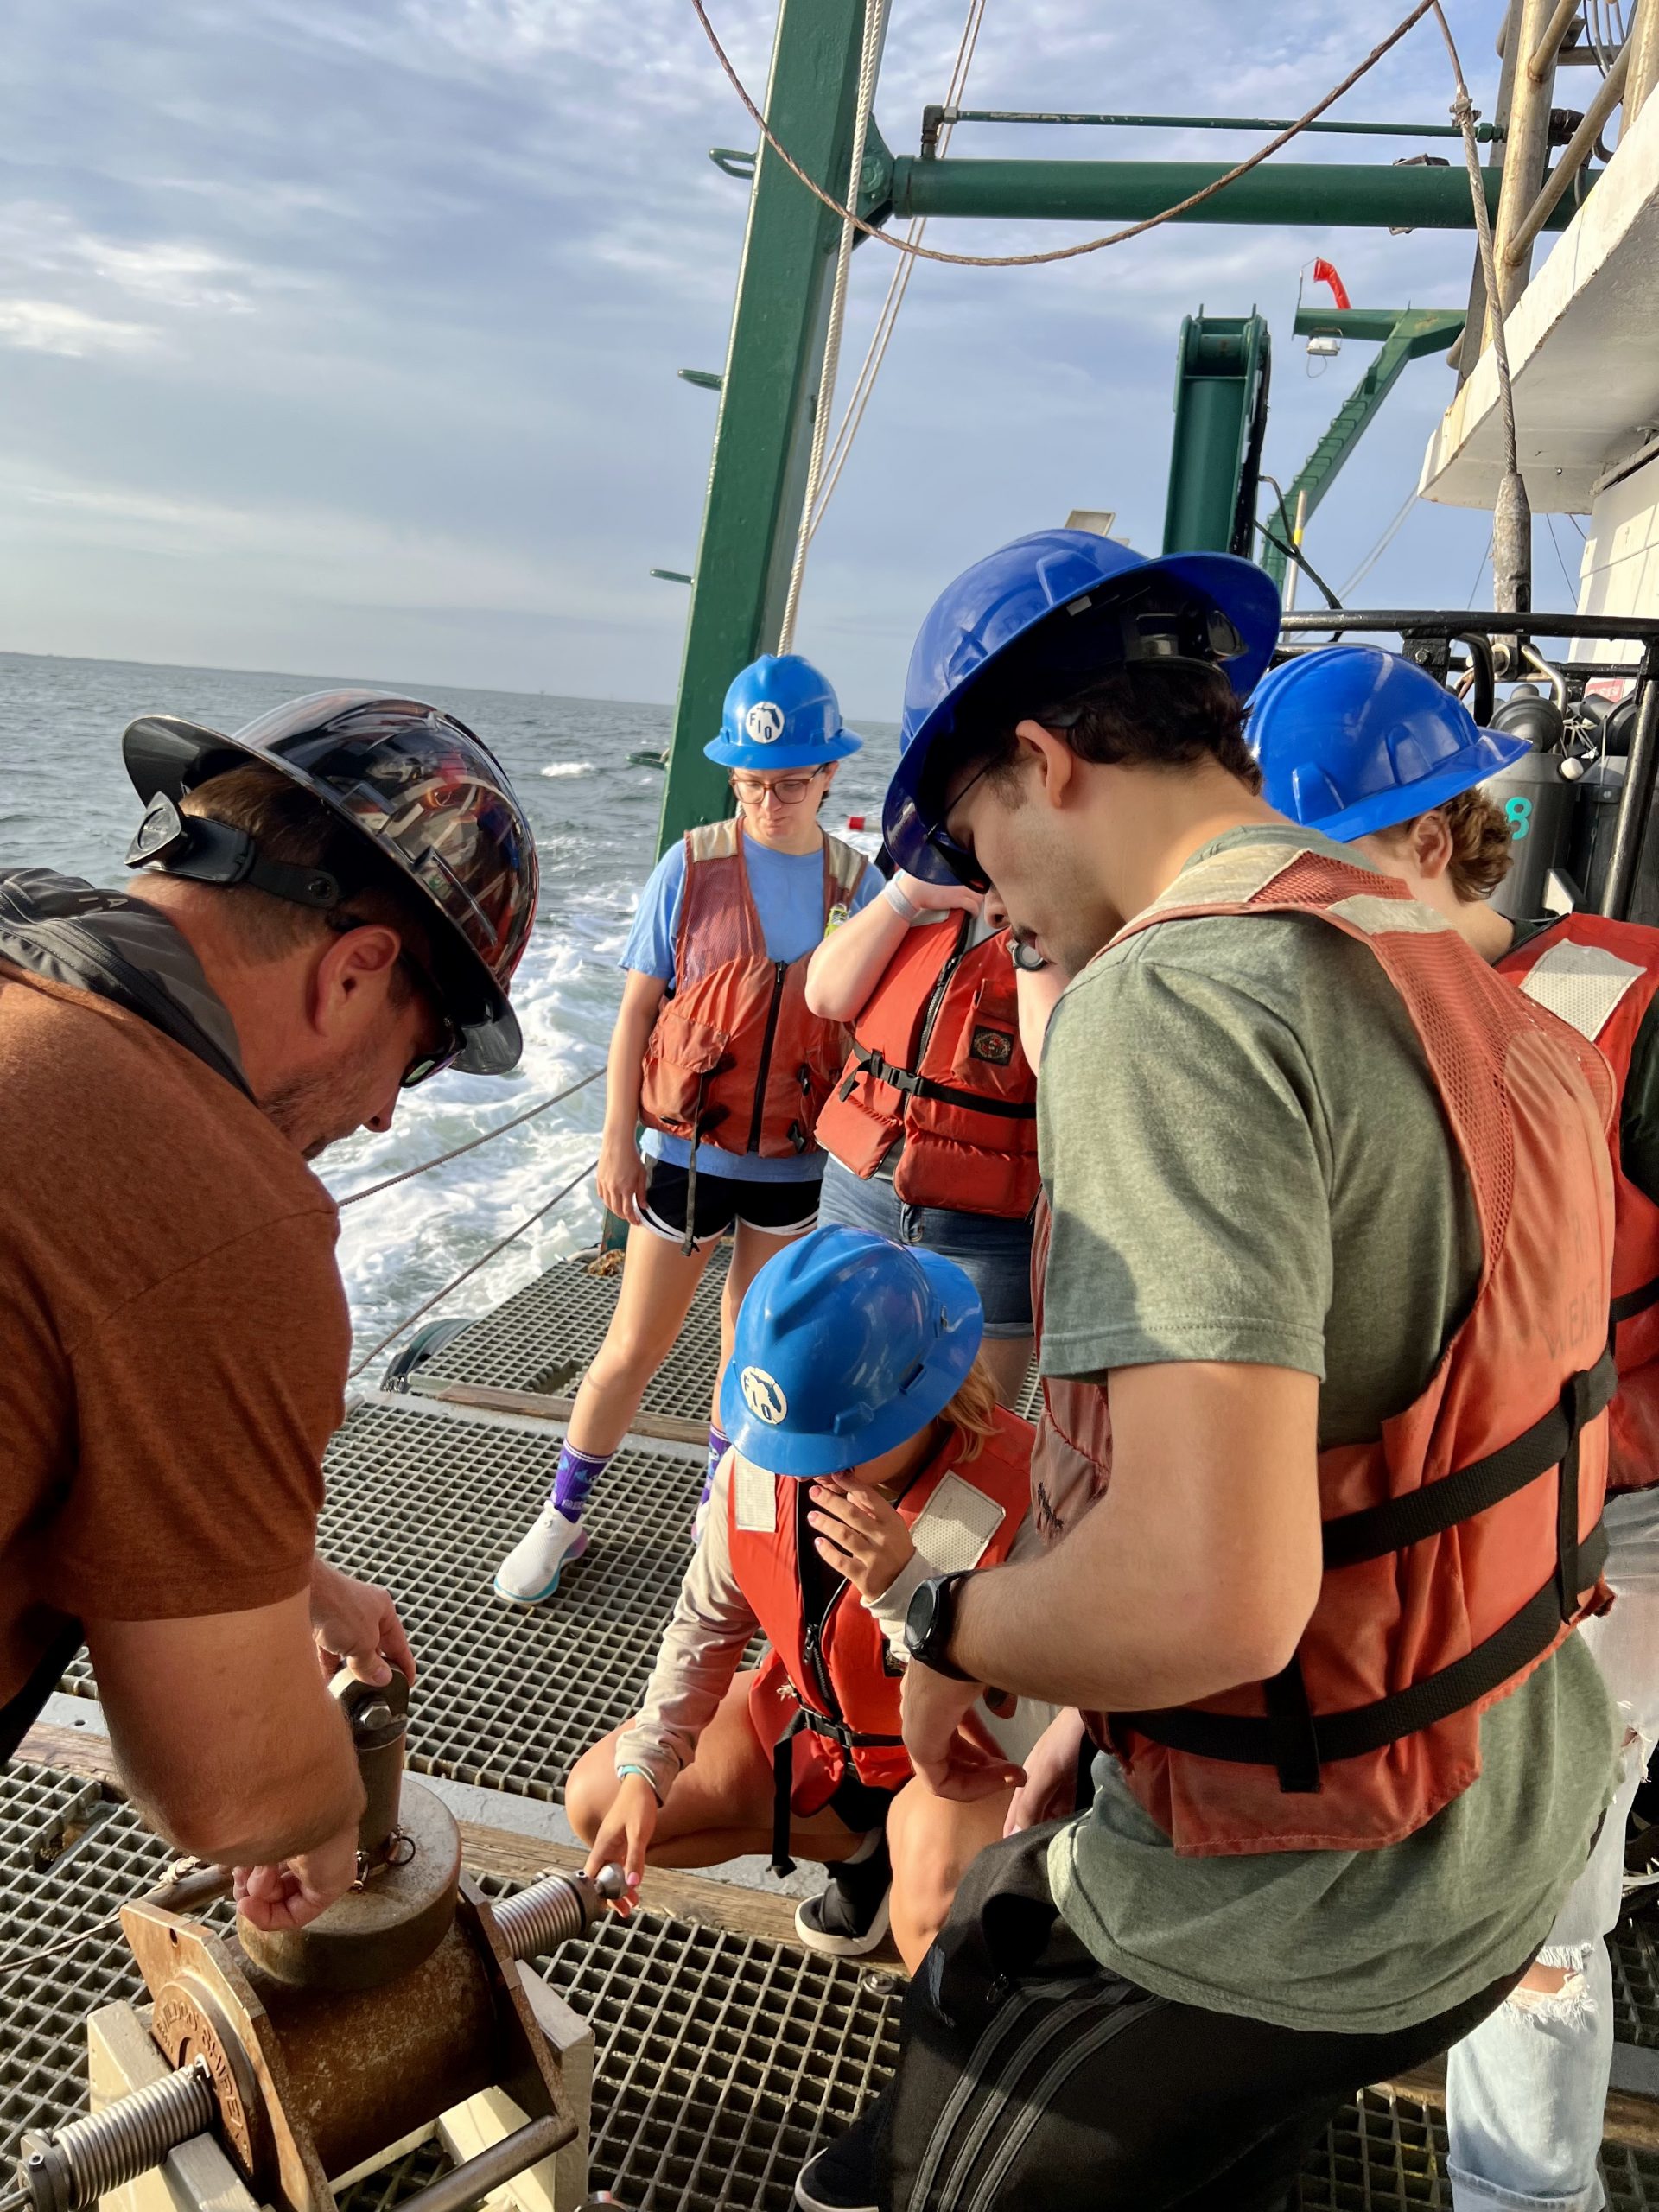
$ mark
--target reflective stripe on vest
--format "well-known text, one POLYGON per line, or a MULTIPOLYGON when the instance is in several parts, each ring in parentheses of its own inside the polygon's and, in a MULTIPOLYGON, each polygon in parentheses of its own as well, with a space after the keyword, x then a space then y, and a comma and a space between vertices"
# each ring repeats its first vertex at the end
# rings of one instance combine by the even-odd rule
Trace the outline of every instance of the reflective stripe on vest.
MULTIPOLYGON (((814 1017, 806 1007, 804 984, 810 951, 789 963, 771 960, 750 887, 740 824, 730 818, 690 831, 685 838, 685 870, 676 940, 674 991, 664 1002, 646 1044, 639 1116, 649 1126, 690 1141, 731 1152, 780 1157, 811 1150, 817 1111, 840 1070, 846 1046, 846 1027, 814 1017)), ((868 864, 855 850, 826 834, 823 848, 823 900, 826 927, 833 907, 851 899, 868 864)))
POLYGON ((840 1163, 859 1176, 870 1177, 899 1139, 904 1143, 893 1177, 894 1195, 903 1204, 1017 1218, 1028 1215, 1037 1193, 1035 1079, 1020 1043, 1016 984, 1006 929, 969 947, 974 917, 963 912, 956 921, 910 927, 858 1018, 842 1078, 818 1118, 818 1141, 840 1163))
MULTIPOLYGON (((1552 1651, 1588 1602, 1597 1604, 1611 1370, 1600 1334, 1612 1244, 1612 1194, 1604 1137, 1612 1093, 1606 1067, 1582 1039, 1505 986, 1442 918, 1364 868, 1278 845, 1235 848, 1192 868, 1115 942, 1173 918, 1302 912, 1340 929, 1375 956, 1407 1007, 1468 1179, 1482 1232, 1482 1272, 1474 1300, 1420 1395, 1371 1442, 1321 1451, 1317 1476, 1329 1549, 1319 1597, 1292 1666, 1280 1678, 1166 1713, 1115 1714, 1097 1724, 1122 1763, 1131 1789, 1183 1853, 1381 1847, 1414 1832, 1479 1774, 1479 1713, 1552 1651)), ((1033 1473, 1041 1529, 1062 1535, 1110 1482, 1110 1427, 1104 1389, 1049 1378, 1033 1473)))
POLYGON ((1610 1421, 1609 1492, 1645 1489, 1659 1482, 1659 1207, 1623 1173, 1621 1129, 1625 1090, 1638 1034, 1659 988, 1659 930, 1575 912, 1538 933, 1496 963, 1525 994, 1594 1042, 1612 1071, 1618 1098, 1611 1145, 1615 1172, 1615 1231, 1611 1317, 1619 1384, 1610 1421))
MULTIPOLYGON (((821 1623, 804 1618, 798 1546, 811 1540, 809 1483, 766 1474, 734 1455, 728 1487, 728 1524, 733 1573, 772 1650, 751 1689, 750 1715, 769 1756, 786 1732, 791 1736, 792 1807, 804 1815, 823 1808, 849 1764, 865 1783, 893 1789, 912 1772, 899 1737, 900 1671, 874 1617, 846 1581, 837 1582, 821 1623)), ((962 1440, 953 1430, 895 1503, 919 1549, 935 1572, 999 1564, 1007 1558, 1029 1506, 1031 1426, 998 1406, 995 1428, 973 1459, 961 1462, 962 1440)))

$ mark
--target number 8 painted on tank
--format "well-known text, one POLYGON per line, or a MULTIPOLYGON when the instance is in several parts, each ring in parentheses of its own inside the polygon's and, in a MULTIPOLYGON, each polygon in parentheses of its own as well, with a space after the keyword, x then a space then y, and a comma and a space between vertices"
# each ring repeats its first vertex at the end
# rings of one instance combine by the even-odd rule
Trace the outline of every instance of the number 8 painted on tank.
POLYGON ((1510 826, 1511 842, 1520 842, 1529 835, 1534 803, 1529 798, 1518 795, 1508 800, 1503 810, 1510 826))

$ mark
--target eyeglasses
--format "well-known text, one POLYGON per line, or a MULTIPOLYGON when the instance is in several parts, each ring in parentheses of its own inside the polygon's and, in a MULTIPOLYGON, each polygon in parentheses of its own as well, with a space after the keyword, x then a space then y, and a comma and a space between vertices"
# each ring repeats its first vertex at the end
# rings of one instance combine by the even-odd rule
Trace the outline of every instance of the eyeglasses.
POLYGON ((810 773, 793 776, 763 777, 734 772, 729 779, 731 788, 739 798, 753 804, 762 803, 768 793, 785 804, 798 804, 809 794, 823 772, 815 769, 810 773))
MULTIPOLYGON (((399 1089, 411 1090, 454 1064, 463 1050, 466 1041, 445 1010, 443 998, 436 982, 429 971, 408 951, 400 948, 397 964, 406 969, 428 1010, 441 1027, 441 1040, 437 1046, 412 1058, 399 1078, 399 1089)), ((359 928, 374 925, 364 920, 343 919, 329 917, 327 927, 336 936, 347 936, 359 928)))

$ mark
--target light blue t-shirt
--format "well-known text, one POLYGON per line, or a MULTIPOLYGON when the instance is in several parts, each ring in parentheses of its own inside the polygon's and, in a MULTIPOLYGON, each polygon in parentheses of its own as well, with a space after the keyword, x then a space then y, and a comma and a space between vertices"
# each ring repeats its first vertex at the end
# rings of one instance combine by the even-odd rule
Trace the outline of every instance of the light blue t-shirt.
MULTIPOLYGON (((823 861, 822 850, 800 855, 777 852, 744 834, 742 848, 749 883, 770 959, 790 963, 815 949, 823 935, 823 861)), ((674 953, 684 887, 685 849, 682 839, 663 856, 642 891, 631 932, 619 963, 624 969, 658 977, 672 988, 675 982, 674 953)), ((711 1159, 712 1145, 700 1147, 700 1170, 741 1180, 779 1182, 814 1179, 823 1172, 823 1155, 816 1150, 775 1158, 721 1151, 711 1159)), ((677 1166, 689 1164, 690 1148, 686 1140, 648 1128, 640 1138, 643 1154, 677 1166)), ((863 909, 883 888, 880 874, 868 866, 848 904, 853 913, 863 909)))

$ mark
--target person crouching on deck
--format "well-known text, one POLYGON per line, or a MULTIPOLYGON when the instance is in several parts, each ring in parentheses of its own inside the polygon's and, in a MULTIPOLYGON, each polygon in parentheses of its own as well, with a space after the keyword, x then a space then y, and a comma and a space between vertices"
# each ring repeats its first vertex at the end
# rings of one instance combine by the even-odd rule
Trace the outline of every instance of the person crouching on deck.
POLYGON ((646 885, 621 962, 626 979, 608 1057, 607 1103, 597 1182, 601 1201, 630 1227, 619 1297, 606 1338, 579 1388, 550 1499, 495 1574, 496 1593, 517 1604, 537 1605, 555 1596, 564 1565, 588 1548, 582 1517, 590 1490, 621 1444, 651 1380, 675 1346, 713 1248, 732 1232, 709 1435, 709 1478, 728 1444, 720 1422, 720 1382, 743 1293, 764 1262, 816 1224, 823 1158, 813 1138, 818 1109, 842 1071, 847 1032, 807 1008, 807 960, 827 932, 878 894, 881 880, 857 851, 820 830, 817 816, 841 761, 862 744, 842 727, 836 694, 821 672, 799 656, 764 657, 737 676, 727 693, 721 731, 703 750, 728 770, 738 816, 694 829, 664 855, 646 885))
POLYGON ((999 1406, 979 1352, 982 1325, 978 1296, 954 1262, 847 1227, 825 1227, 769 1261, 744 1299, 721 1401, 732 1446, 718 1469, 709 1523, 683 1585, 638 1716, 585 1752, 569 1778, 566 1808, 595 1866, 620 1859, 634 1888, 645 1865, 703 1866, 769 1848, 780 1872, 793 1852, 831 1866, 829 1887, 798 1908, 797 1931, 816 1950, 855 1956, 876 1948, 889 1925, 906 1964, 916 1967, 944 1921, 962 1872, 1000 1834, 1020 1770, 1014 1760, 1046 1723, 1049 1709, 1025 1707, 1000 1721, 982 1704, 977 1719, 1009 1763, 1003 1789, 972 1803, 947 1802, 915 1778, 899 1733, 901 1631, 911 1596, 930 1574, 994 1566, 1038 1545, 1027 1516, 1032 1427, 999 1406), (758 1670, 741 1664, 757 1629, 771 1648, 758 1670))

